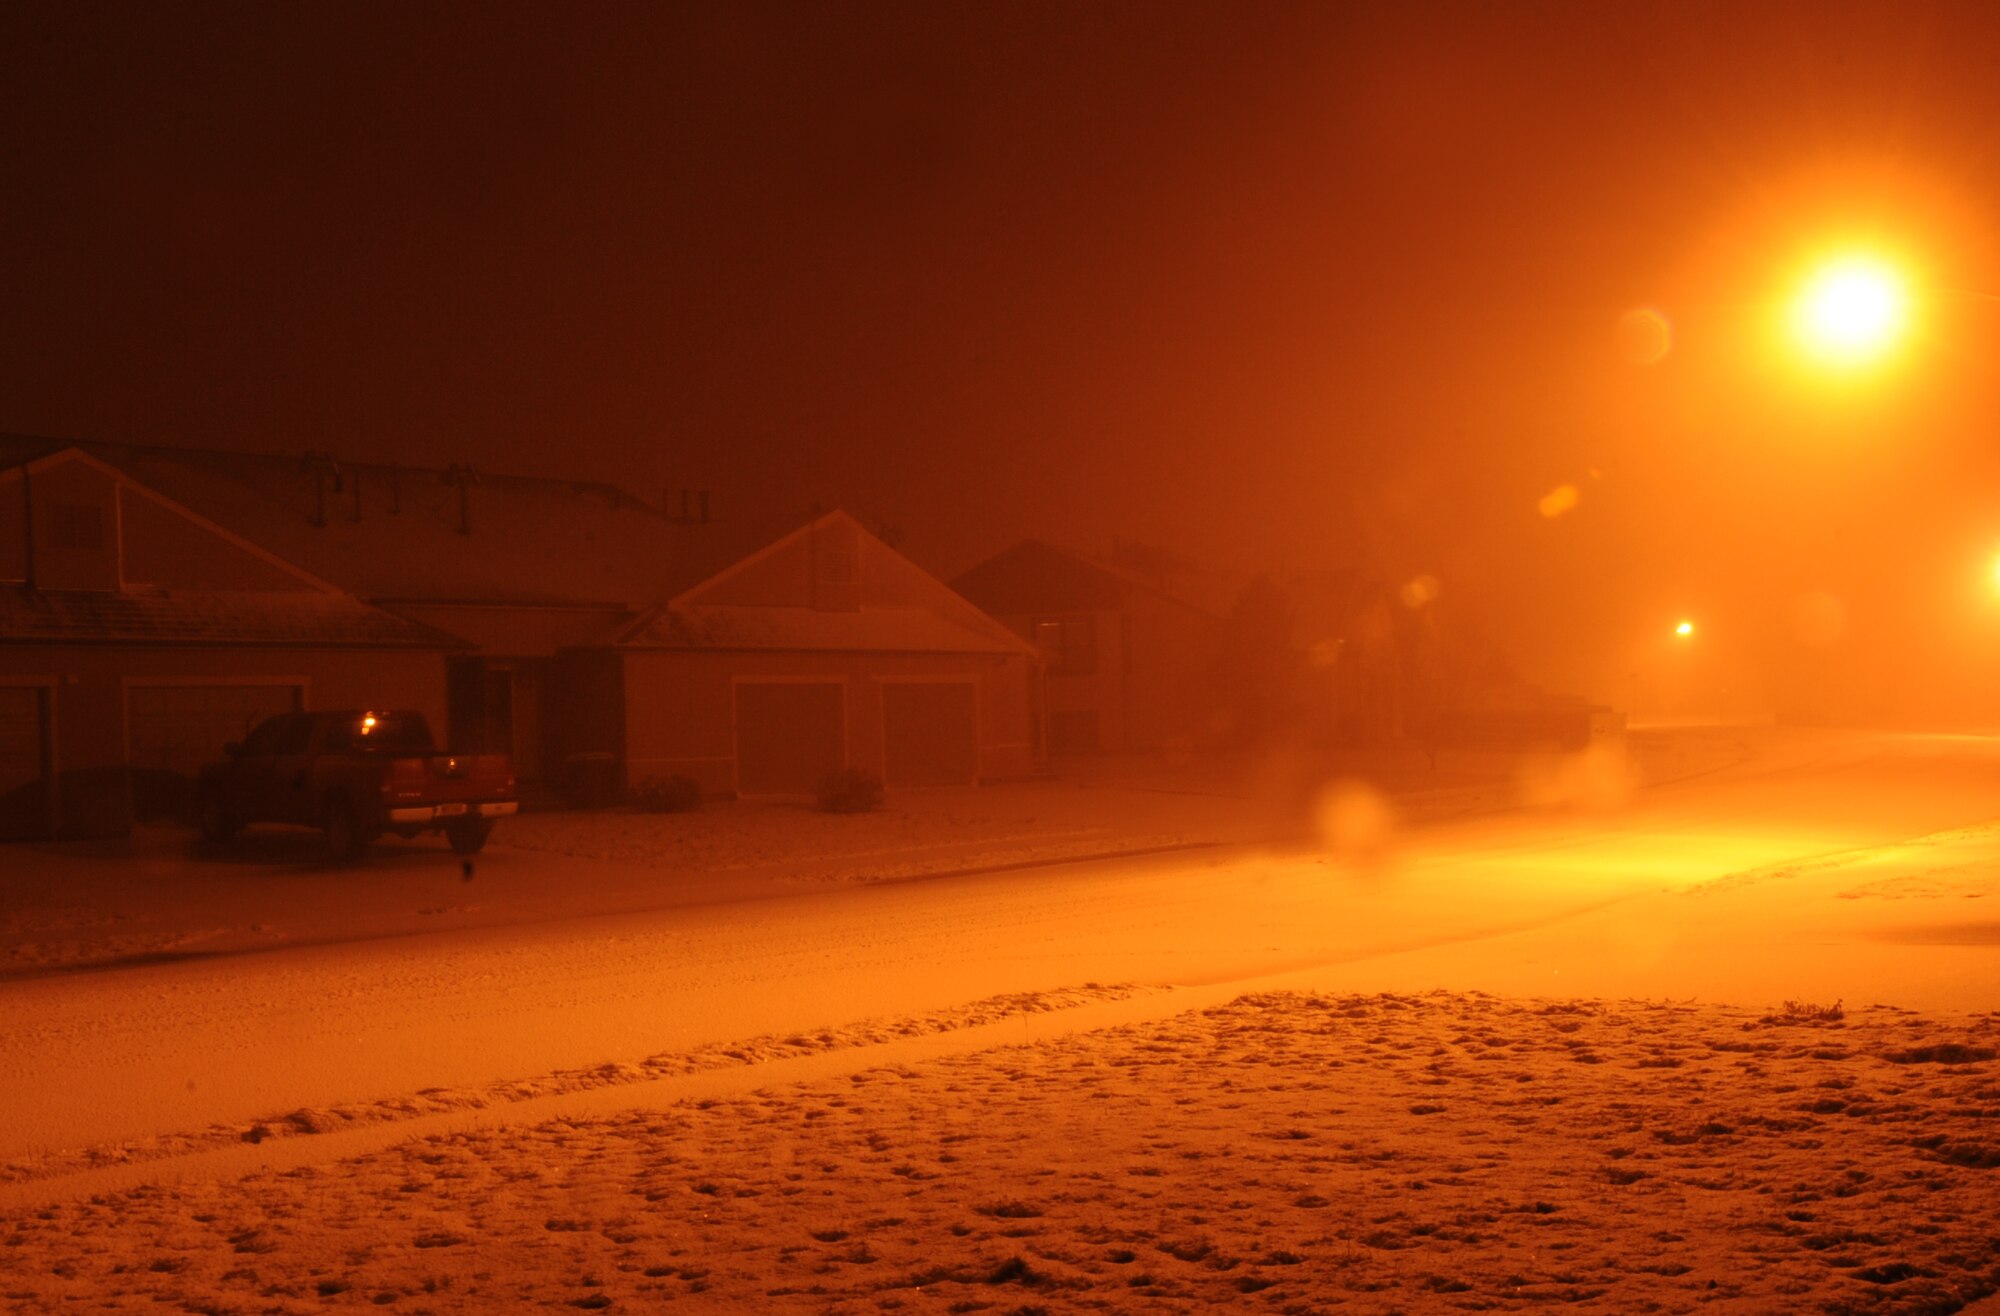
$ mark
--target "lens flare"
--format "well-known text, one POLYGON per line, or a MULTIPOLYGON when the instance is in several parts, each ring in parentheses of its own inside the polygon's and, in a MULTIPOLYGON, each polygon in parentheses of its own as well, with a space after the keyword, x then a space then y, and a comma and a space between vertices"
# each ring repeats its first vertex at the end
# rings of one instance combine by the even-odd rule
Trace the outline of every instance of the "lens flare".
POLYGON ((1580 500, 1580 492, 1574 484, 1564 483, 1551 490, 1539 499, 1538 508, 1542 517, 1553 520, 1562 516, 1576 507, 1580 500))
POLYGON ((1673 331, 1671 322, 1664 313, 1651 306, 1640 306, 1626 311, 1619 318, 1616 334, 1619 349, 1624 357, 1635 364, 1646 365, 1658 364, 1672 351, 1673 331))
POLYGON ((1320 840, 1334 856, 1363 867, 1377 867, 1386 862, 1392 849, 1397 822, 1393 807, 1381 792, 1362 780, 1344 779, 1331 782, 1319 792, 1313 807, 1320 840))
POLYGON ((1437 599, 1440 593, 1441 587, 1439 580, 1431 574, 1426 573, 1417 575, 1402 586, 1400 593, 1401 600, 1406 607, 1414 610, 1424 607, 1437 599))

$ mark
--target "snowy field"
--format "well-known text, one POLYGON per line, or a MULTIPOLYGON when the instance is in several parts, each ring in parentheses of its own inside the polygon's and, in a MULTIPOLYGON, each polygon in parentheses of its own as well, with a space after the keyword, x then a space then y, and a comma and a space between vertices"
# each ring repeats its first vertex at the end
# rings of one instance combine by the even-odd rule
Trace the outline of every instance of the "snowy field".
POLYGON ((2000 1138, 1994 1128, 2000 1017, 1939 1021, 1880 1006, 1833 1019, 1813 1008, 1764 1014, 1718 1006, 1520 1000, 1436 992, 1422 996, 1262 994, 1163 1021, 626 1113, 416 1138, 333 1164, 98 1196, 9 1219, 0 1277, 12 1309, 296 1312, 378 1305, 428 1313, 544 1309, 791 1311, 1514 1311, 1560 1304, 1593 1311, 1944 1312, 2000 1281, 2000 1138))
POLYGON ((359 871, 326 870, 286 835, 229 861, 144 836, 125 854, 40 848, 35 874, 8 873, 14 976, 0 983, 0 1066, 18 1080, 0 1118, 0 1290, 9 1310, 491 1310, 1408 1311, 1489 1310, 1947 1312, 2000 1287, 2000 747, 1985 739, 1684 732, 1641 743, 1631 772, 1547 761, 1319 798, 1283 773, 1233 795, 1185 773, 917 798, 863 821, 721 809, 681 818, 612 813, 533 819, 465 879, 448 854, 393 845, 359 871), (1064 865, 1066 845, 1148 855, 1064 865), (79 912, 71 943, 46 934, 63 900, 79 912), (728 835, 747 826, 766 834, 749 862, 728 835))

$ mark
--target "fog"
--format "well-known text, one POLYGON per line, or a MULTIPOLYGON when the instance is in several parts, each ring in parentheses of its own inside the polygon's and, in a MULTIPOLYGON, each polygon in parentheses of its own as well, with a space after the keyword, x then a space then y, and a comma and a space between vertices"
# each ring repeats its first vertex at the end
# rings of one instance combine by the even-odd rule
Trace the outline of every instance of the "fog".
POLYGON ((0 283, 0 1304, 11 1310, 523 1310, 1504 1310, 1557 1300, 1605 1311, 1961 1311, 2000 1289, 1993 1097, 2000 545, 1992 18, 1979 6, 936 4, 30 4, 0 12, 0 283))
POLYGON ((906 544, 946 579, 1024 533, 1095 553, 1134 539, 1234 570, 1357 565, 1395 585, 1424 572, 1443 582, 1442 604, 1499 640, 1537 682, 1623 703, 1663 621, 1693 609, 1712 619, 1722 685, 1768 707, 1802 665, 1858 717, 1942 711, 1985 697, 1978 674, 1994 654, 1989 356, 1992 188, 1978 146, 1994 92, 1966 56, 1986 35, 1980 11, 1859 6, 1805 20, 1783 7, 1612 15, 1593 6, 1270 9, 1246 16, 1189 5, 949 12, 901 4, 612 13, 574 24, 537 9, 263 13, 228 4, 182 8, 15 6, 7 18, 13 192, 4 234, 16 257, 5 363, 10 429, 34 434, 390 460, 710 491, 732 517, 836 504, 906 532, 906 544), (1890 254, 1918 291, 1921 311, 1897 363, 1859 378, 1805 368, 1769 342, 1772 314, 1819 255, 1854 243, 1890 254), (1843 609, 1843 653, 1799 652, 1791 610, 1825 593, 1843 609), (1648 307, 1670 328, 1664 353, 1635 352, 1620 318, 1648 307), (1583 496, 1553 521, 1537 505, 1563 484, 1583 496))

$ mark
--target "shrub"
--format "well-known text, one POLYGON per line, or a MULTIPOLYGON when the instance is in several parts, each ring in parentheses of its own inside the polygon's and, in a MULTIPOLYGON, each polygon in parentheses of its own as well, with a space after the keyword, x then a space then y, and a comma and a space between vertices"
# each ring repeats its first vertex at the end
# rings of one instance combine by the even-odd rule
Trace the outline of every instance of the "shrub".
POLYGON ((1838 1000, 1830 1006, 1824 1006, 1814 1003, 1788 999, 1784 1002, 1781 1011, 1763 1017, 1762 1022, 1782 1025, 1786 1024, 1814 1026, 1841 1022, 1844 1018, 1843 1002, 1838 1000))
POLYGON ((880 778, 864 769, 852 767, 831 769, 822 780, 819 792, 819 804, 824 811, 839 813, 856 813, 876 810, 882 807, 884 795, 883 784, 880 778))
POLYGON ((633 807, 639 811, 658 813, 674 813, 695 811, 701 806, 702 794, 699 784, 687 776, 675 775, 662 780, 650 779, 641 784, 633 793, 631 801, 633 807))

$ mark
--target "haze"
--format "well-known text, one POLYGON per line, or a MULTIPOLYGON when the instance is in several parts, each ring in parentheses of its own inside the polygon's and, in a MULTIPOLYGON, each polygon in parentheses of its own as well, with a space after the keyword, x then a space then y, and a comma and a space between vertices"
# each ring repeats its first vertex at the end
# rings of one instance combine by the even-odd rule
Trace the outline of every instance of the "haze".
POLYGON ((1796 377, 1746 340, 1812 251, 1857 236, 1904 252, 1927 287, 1993 287, 1982 133, 1995 93, 1963 57, 1986 33, 1977 7, 1705 7, 1633 15, 1594 7, 1115 7, 752 6, 606 11, 585 22, 521 9, 21 5, 9 9, 7 424, 33 434, 429 461, 716 492, 728 507, 846 505, 895 526, 947 578, 1024 531, 1098 552, 1131 538, 1247 568, 1351 561, 1442 579, 1450 599, 1556 684, 1610 698, 1663 614, 1694 608, 1726 619, 1760 698, 1787 652, 1786 605, 1816 589, 1839 596, 1867 658, 1857 699, 1896 711, 1913 685, 1978 698, 1996 638, 1981 576, 1999 538, 1989 480, 1991 309, 1938 305, 1899 378, 1861 390, 1796 377), (1620 355, 1619 315, 1655 306, 1674 324, 1673 351, 1650 369, 1620 355), (1565 482, 1587 494, 1562 525, 1543 524, 1535 500, 1565 482))
POLYGON ((2000 802, 2000 242, 1998 18, 1978 4, 1819 4, 42 3, 0 8, 0 1074, 0 1291, 9 1310, 518 1310, 1515 1310, 1963 1311, 2000 1289, 2000 1148, 1992 1132, 2000 802))

